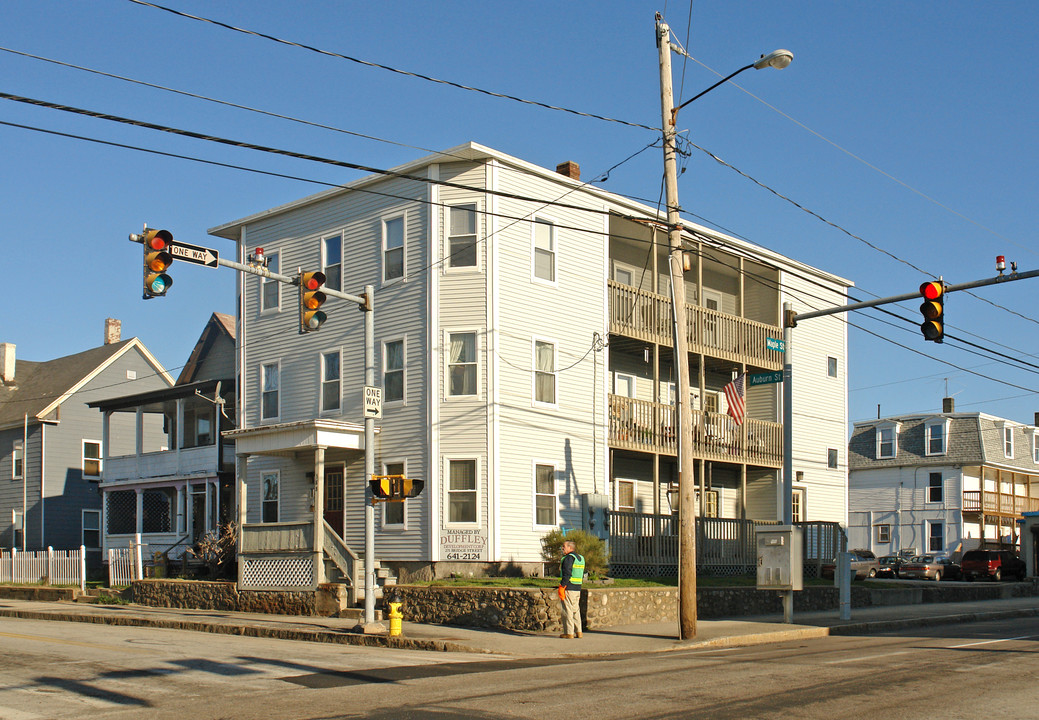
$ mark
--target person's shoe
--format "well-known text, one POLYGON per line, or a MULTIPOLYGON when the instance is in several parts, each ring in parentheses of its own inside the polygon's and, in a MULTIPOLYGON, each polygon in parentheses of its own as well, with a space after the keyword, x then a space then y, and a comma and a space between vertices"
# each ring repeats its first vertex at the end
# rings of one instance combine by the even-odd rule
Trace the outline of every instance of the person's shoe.
POLYGON ((570 634, 564 633, 559 636, 560 638, 567 639, 572 639, 574 636, 570 634))
POLYGON ((576 632, 575 635, 576 638, 582 638, 582 633, 580 632, 576 632))

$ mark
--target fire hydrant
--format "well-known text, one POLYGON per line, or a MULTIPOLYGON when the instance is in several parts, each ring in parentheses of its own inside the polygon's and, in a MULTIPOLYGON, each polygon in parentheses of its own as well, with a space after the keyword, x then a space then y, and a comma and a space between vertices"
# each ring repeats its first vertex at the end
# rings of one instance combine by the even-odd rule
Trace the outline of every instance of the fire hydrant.
POLYGON ((403 601, 398 591, 394 591, 387 599, 387 603, 389 610, 388 616, 390 621, 389 628, 389 636, 400 636, 402 628, 402 619, 403 617, 401 609, 403 601))

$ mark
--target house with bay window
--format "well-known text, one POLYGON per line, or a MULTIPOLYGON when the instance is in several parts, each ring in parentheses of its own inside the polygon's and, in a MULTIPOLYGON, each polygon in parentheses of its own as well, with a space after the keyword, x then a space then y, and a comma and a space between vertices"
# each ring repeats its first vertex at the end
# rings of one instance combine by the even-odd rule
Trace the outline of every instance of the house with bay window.
MULTIPOLYGON (((667 491, 677 480, 673 329, 665 220, 657 210, 581 182, 576 162, 546 169, 473 142, 215 227, 210 234, 233 241, 241 264, 265 258, 268 270, 322 271, 329 286, 355 295, 372 284, 377 374, 383 401, 375 438, 376 474, 401 474, 424 481, 423 493, 402 503, 380 503, 376 509, 375 556, 402 577, 467 572, 508 564, 540 569, 542 536, 555 528, 584 528, 611 537, 650 518, 659 528, 672 514, 667 491)), ((330 298, 322 308, 328 318, 317 332, 299 333, 299 289, 245 273, 238 278, 238 428, 225 435, 236 443, 242 526, 241 582, 244 587, 310 587, 345 572, 363 545, 366 487, 362 414, 364 317, 352 303, 330 298), (316 547, 338 556, 323 564, 306 560, 316 547)), ((780 384, 746 385, 744 422, 731 418, 722 388, 737 376, 782 370, 781 311, 785 301, 802 311, 845 302, 848 281, 775 252, 691 223, 684 223, 686 306, 680 310, 680 330, 688 334, 694 452, 702 515, 774 522, 779 512, 783 443, 780 384)), ((846 329, 841 319, 827 317, 800 326, 792 350, 799 385, 794 402, 795 503, 798 519, 843 522, 846 517, 846 329)))
POLYGON ((1020 523, 1025 513, 1039 512, 1039 416, 1032 426, 982 413, 956 413, 952 397, 944 400, 942 412, 912 414, 855 423, 849 446, 849 547, 872 549, 878 556, 892 554, 944 553, 955 556, 970 549, 1020 549, 1020 523))

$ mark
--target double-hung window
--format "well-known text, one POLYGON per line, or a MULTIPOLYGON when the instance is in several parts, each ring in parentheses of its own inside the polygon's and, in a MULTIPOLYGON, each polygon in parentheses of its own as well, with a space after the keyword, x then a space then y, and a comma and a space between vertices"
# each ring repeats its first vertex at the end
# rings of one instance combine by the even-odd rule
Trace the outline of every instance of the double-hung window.
POLYGON ((1007 458, 1014 458, 1013 426, 1004 426, 1003 430, 1004 444, 1004 456, 1007 458))
POLYGON ((556 380, 556 349, 553 343, 545 341, 534 340, 534 399, 535 403, 555 405, 557 401, 556 380))
POLYGON ((278 363, 261 365, 261 419, 273 419, 279 417, 280 413, 279 391, 280 387, 280 369, 278 363))
POLYGON ((100 478, 102 469, 102 446, 100 441, 87 440, 83 440, 82 473, 84 477, 95 479, 100 478))
POLYGON ((280 472, 276 471, 264 471, 261 475, 262 503, 262 509, 261 522, 266 523, 279 522, 280 481, 280 472))
MULTIPOLYGON (((261 278, 261 312, 278 309, 280 305, 280 282, 272 278, 266 277, 261 278)), ((266 268, 273 273, 280 273, 279 266, 280 255, 277 253, 272 253, 266 256, 267 262, 266 268)))
POLYGON ((928 534, 928 552, 940 552, 945 549, 944 534, 944 524, 941 522, 928 522, 929 529, 928 534))
POLYGON ((86 548, 99 548, 101 545, 101 511, 97 510, 84 510, 81 511, 81 522, 82 526, 81 539, 81 544, 86 548))
POLYGON ((384 398, 385 402, 405 402, 405 363, 406 359, 404 338, 383 342, 383 378, 384 398))
POLYGON ((929 477, 927 496, 927 502, 936 503, 944 502, 944 494, 943 477, 941 472, 930 472, 929 477))
POLYGON ((556 479, 555 466, 537 463, 535 467, 535 524, 539 526, 557 526, 557 508, 556 479))
POLYGON ((879 524, 875 526, 876 530, 876 542, 879 544, 886 544, 891 542, 890 530, 891 526, 888 524, 879 524))
POLYGON ((405 275, 405 219, 403 215, 383 220, 382 224, 383 246, 383 281, 389 281, 401 278, 405 275))
MULTIPOLYGON (((388 502, 380 503, 383 508, 383 513, 382 524, 385 526, 389 525, 396 526, 405 526, 406 506, 407 500, 399 502, 388 502)), ((403 462, 388 462, 383 464, 383 475, 406 475, 406 464, 403 462)))
POLYGON ((834 448, 827 449, 827 467, 830 469, 838 469, 838 450, 834 448))
POLYGON ((20 479, 23 477, 24 467, 24 452, 22 443, 20 441, 13 444, 12 451, 12 479, 20 479))
POLYGON ((925 455, 942 455, 946 453, 947 430, 947 421, 944 419, 941 420, 928 422, 925 426, 925 455))
POLYGON ((336 351, 321 355, 321 412, 329 412, 339 410, 341 402, 341 384, 340 351, 336 351))
POLYGON ((467 267, 476 267, 478 262, 477 225, 476 204, 471 204, 448 207, 449 214, 448 231, 448 266, 452 268, 467 267))
POLYGON ((453 459, 448 461, 449 468, 448 501, 448 523, 478 523, 478 492, 477 459, 453 459))
POLYGON ((898 433, 899 427, 895 425, 884 425, 876 427, 876 459, 886 459, 893 458, 897 455, 898 433))
POLYGON ((322 239, 322 271, 326 277, 324 287, 328 289, 342 290, 342 238, 340 234, 322 239))
POLYGON ((555 225, 545 219, 536 219, 533 224, 533 275, 535 279, 550 283, 556 283, 556 230, 555 225))
POLYGON ((1032 447, 1033 463, 1039 464, 1039 433, 1033 432, 1032 437, 1032 447))
POLYGON ((476 332, 460 332, 458 333, 449 333, 448 346, 448 395, 453 396, 473 396, 477 395, 478 370, 476 332))

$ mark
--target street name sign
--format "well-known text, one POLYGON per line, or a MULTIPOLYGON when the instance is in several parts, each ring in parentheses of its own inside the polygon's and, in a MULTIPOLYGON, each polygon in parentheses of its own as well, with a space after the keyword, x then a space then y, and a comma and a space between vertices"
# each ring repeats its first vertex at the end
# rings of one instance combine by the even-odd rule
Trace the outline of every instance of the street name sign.
POLYGON ((748 382, 749 386, 753 386, 783 382, 783 371, 774 371, 776 372, 757 373, 748 375, 748 382))
POLYGON ((382 418, 382 388, 374 386, 364 386, 363 391, 363 417, 382 418))
POLYGON ((781 352, 785 352, 785 342, 784 340, 768 337, 766 337, 766 348, 769 350, 781 352))
POLYGON ((167 251, 176 259, 212 268, 217 268, 219 256, 218 251, 208 248, 179 242, 169 243, 167 251))

